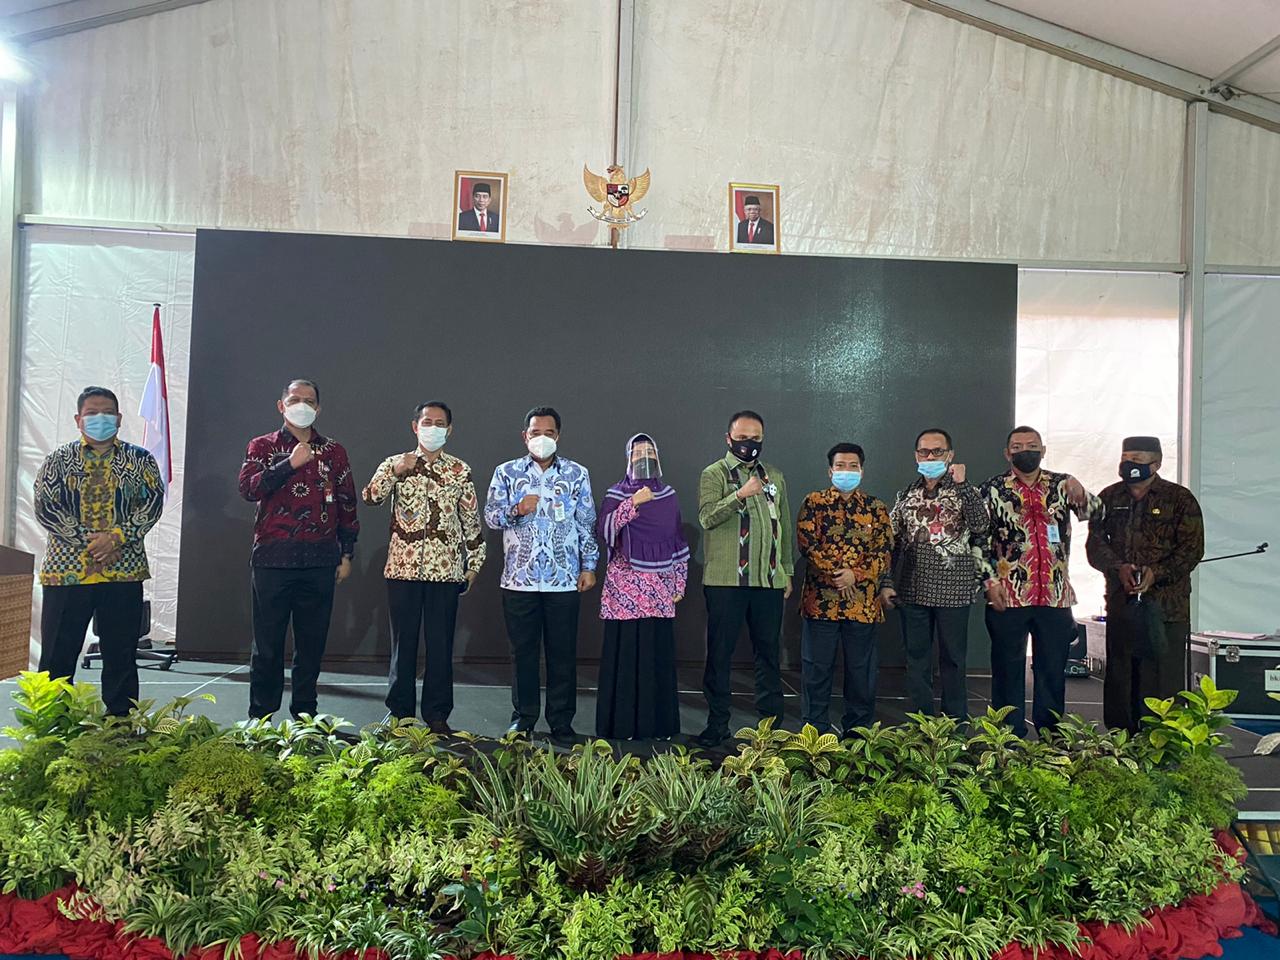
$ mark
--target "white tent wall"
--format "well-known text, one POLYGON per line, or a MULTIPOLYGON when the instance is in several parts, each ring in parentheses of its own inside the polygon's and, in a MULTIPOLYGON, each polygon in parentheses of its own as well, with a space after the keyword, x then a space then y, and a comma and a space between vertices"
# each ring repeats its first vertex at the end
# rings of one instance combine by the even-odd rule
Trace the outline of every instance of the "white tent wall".
MULTIPOLYGON (((1075 475, 1094 493, 1116 481, 1122 440, 1129 435, 1159 435, 1164 448, 1163 475, 1177 477, 1178 433, 1180 280, 1175 274, 1024 270, 1019 273, 1016 421, 1040 429, 1046 445, 1048 467, 1075 475)), ((1091 615, 1103 612, 1103 576, 1088 565, 1085 552, 1086 524, 1074 523, 1070 576, 1078 597, 1077 615, 1091 615)))
POLYGON ((1210 554, 1237 553, 1266 540, 1274 549, 1266 555, 1207 564, 1199 572, 1199 622, 1203 628, 1252 632, 1280 632, 1280 604, 1276 600, 1280 563, 1280 425, 1276 413, 1276 359, 1280 354, 1280 277, 1216 275, 1207 279, 1203 394, 1201 503, 1205 514, 1207 547, 1210 554))
POLYGON ((705 0, 695 3, 637 0, 632 167, 655 171, 650 219, 629 238, 634 245, 727 249, 729 180, 781 185, 782 250, 793 253, 1156 263, 1179 261, 1179 188, 1185 107, 1177 100, 896 0, 705 0))
MULTIPOLYGON (((610 158, 617 6, 613 0, 434 0, 382 0, 373 6, 348 0, 211 0, 196 5, 31 45, 38 83, 28 111, 25 212, 49 217, 446 237, 456 168, 510 170, 509 239, 522 242, 608 242, 586 214, 581 165, 600 170, 610 158)), ((638 246, 725 249, 729 179, 782 184, 783 248, 789 252, 1151 263, 1179 261, 1179 195, 1185 108, 1182 102, 895 0, 708 0, 694 4, 641 0, 637 5, 629 172, 654 171, 648 218, 628 240, 638 246)))
POLYGON ((1211 115, 1209 141, 1206 257, 1209 264, 1275 268, 1280 267, 1280 135, 1227 117, 1211 115))
POLYGON ((512 195, 507 239, 528 242, 541 238, 539 221, 552 225, 546 240, 563 241, 561 215, 595 235, 582 186, 581 164, 606 164, 612 125, 616 11, 614 0, 378 0, 212 0, 192 6, 36 43, 29 48, 39 86, 30 99, 24 212, 62 217, 210 226, 449 237, 454 169, 509 171, 512 195))
MULTIPOLYGON (((104 385, 117 392, 124 416, 120 437, 134 443, 142 442, 142 423, 136 413, 149 372, 153 303, 160 302, 169 395, 174 476, 164 514, 145 542, 154 579, 145 587, 152 604, 154 640, 172 640, 176 619, 179 542, 181 527, 192 287, 195 237, 31 226, 23 230, 23 328, 18 435, 15 546, 43 557, 46 534, 32 516, 33 478, 44 458, 54 448, 79 436, 74 421, 77 395, 87 384, 104 385)), ((32 661, 39 659, 40 587, 35 588, 32 661)))

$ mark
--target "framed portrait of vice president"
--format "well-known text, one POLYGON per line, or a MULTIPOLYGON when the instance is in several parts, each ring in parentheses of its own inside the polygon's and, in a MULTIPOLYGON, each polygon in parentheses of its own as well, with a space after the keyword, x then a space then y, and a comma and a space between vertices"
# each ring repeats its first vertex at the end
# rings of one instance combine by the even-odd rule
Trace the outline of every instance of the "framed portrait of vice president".
POLYGON ((780 254, 779 185, 731 182, 729 186, 729 242, 730 252, 780 254))

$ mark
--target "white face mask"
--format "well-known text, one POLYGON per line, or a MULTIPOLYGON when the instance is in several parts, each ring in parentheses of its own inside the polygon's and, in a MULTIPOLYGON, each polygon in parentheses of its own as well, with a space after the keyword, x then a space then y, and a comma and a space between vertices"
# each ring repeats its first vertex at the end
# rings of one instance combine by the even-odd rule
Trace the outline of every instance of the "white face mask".
POLYGON ((420 426, 417 431, 417 436, 422 447, 429 452, 434 452, 442 448, 447 442, 448 428, 434 425, 420 426))
POLYGON ((555 454, 557 447, 556 440, 548 436, 540 435, 528 439, 527 444, 528 449, 535 459, 542 460, 548 459, 555 454))
POLYGON ((285 407, 284 416, 289 423, 301 429, 309 428, 317 418, 317 410, 306 402, 298 401, 285 407))

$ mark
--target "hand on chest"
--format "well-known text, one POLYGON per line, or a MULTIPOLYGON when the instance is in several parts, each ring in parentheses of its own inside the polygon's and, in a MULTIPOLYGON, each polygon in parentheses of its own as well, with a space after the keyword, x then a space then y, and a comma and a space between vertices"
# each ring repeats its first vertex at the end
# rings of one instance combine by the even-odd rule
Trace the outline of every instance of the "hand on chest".
MULTIPOLYGON (((291 477, 292 485, 295 495, 302 490, 319 492, 328 502, 332 502, 335 476, 332 463, 325 453, 317 453, 313 458, 301 467, 294 470, 291 477)), ((284 451, 275 451, 273 455, 273 464, 289 460, 292 449, 284 451)))
POLYGON ((514 500, 518 501, 526 496, 535 496, 540 499, 533 516, 542 520, 549 520, 556 523, 564 522, 576 512, 580 495, 576 486, 560 478, 544 476, 523 478, 515 485, 514 500))

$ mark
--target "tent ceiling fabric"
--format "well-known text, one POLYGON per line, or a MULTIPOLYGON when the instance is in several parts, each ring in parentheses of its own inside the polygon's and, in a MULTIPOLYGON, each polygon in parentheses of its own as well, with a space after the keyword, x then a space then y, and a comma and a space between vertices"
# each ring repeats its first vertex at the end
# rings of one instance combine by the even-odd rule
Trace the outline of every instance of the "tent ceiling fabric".
MULTIPOLYGON (((1087 0, 1000 0, 999 5, 1170 65, 1214 79, 1280 33, 1280 4, 1272 0, 1235 0, 1213 3, 1188 3, 1184 0, 1087 0)), ((1280 50, 1251 67, 1231 82, 1233 87, 1280 102, 1280 50)))
MULTIPOLYGON (((1180 0, 1071 0, 1000 0, 997 4, 1161 62, 1214 79, 1274 37, 1280 37, 1280 4, 1272 0, 1236 0, 1195 4, 1180 0)), ((200 0, 45 0, 0 0, 0 31, 19 38, 31 33, 50 34, 75 27, 81 21, 142 15, 200 0)), ((1232 79, 1233 87, 1280 102, 1280 51, 1275 51, 1232 79)))
POLYGON ((64 33, 162 12, 205 0, 0 0, 0 34, 21 42, 28 42, 64 33))

